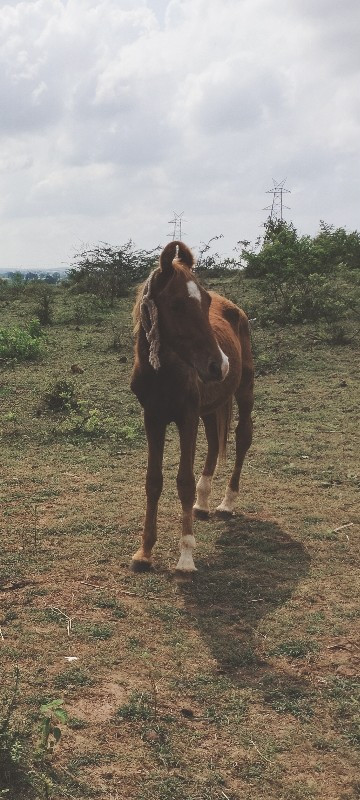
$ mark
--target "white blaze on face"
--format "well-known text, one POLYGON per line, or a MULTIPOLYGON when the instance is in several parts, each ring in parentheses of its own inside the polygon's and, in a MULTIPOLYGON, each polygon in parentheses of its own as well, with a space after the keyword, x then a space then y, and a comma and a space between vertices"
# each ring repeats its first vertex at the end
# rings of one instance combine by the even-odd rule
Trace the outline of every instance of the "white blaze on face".
POLYGON ((195 281, 189 280, 191 281, 187 281, 187 286, 189 297, 195 299, 201 304, 201 295, 200 290, 195 281))
POLYGON ((219 345, 218 345, 220 353, 222 357, 221 371, 223 380, 226 377, 229 371, 229 359, 221 349, 219 345))

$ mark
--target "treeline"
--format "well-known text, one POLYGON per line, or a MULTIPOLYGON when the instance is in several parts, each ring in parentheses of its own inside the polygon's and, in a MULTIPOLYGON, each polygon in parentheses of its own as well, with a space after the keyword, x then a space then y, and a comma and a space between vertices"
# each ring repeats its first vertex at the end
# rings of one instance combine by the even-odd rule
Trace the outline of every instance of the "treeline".
MULTIPOLYGON (((360 253, 360 234, 356 231, 351 232, 321 222, 317 236, 300 236, 292 223, 268 219, 264 227, 264 233, 252 247, 249 241, 239 241, 232 257, 224 258, 216 249, 222 236, 215 236, 199 247, 196 270, 201 279, 215 278, 220 282, 231 274, 235 280, 255 280, 260 300, 256 309, 252 309, 261 324, 283 324, 319 321, 330 323, 359 317, 360 253)), ((77 319, 113 306, 117 298, 126 297, 136 285, 145 279, 158 262, 160 247, 150 250, 138 249, 130 239, 123 245, 114 247, 107 243, 101 243, 77 254, 65 277, 56 272, 43 275, 36 273, 11 273, 8 281, 0 280, 0 299, 9 300, 24 293, 34 295, 38 304, 34 313, 42 324, 51 324, 53 296, 61 277, 61 286, 78 299, 77 319), (82 308, 86 298, 87 309, 82 308)))
POLYGON ((5 281, 15 286, 19 285, 20 286, 27 283, 40 281, 44 283, 55 285, 65 278, 65 273, 56 271, 52 272, 48 272, 22 271, 16 270, 18 271, 8 271, 0 275, 0 281, 5 281))

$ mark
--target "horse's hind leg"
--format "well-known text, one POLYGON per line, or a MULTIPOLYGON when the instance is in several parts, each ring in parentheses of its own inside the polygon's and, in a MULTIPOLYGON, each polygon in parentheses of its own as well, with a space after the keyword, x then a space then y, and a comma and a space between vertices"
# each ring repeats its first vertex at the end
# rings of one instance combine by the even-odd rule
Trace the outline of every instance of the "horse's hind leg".
POLYGON ((203 472, 197 484, 197 498, 193 510, 194 516, 199 519, 207 519, 209 515, 209 500, 211 492, 211 488, 212 478, 216 467, 219 450, 219 438, 216 414, 214 413, 203 417, 204 424, 208 447, 206 460, 203 472))
POLYGON ((253 369, 244 369, 241 382, 238 389, 235 393, 235 399, 237 403, 239 411, 239 420, 235 431, 236 441, 236 457, 235 464, 231 478, 227 487, 223 501, 216 509, 217 513, 226 516, 231 515, 233 511, 239 491, 239 481, 242 468, 246 453, 250 446, 252 441, 252 432, 253 426, 251 417, 251 413, 253 406, 253 369))

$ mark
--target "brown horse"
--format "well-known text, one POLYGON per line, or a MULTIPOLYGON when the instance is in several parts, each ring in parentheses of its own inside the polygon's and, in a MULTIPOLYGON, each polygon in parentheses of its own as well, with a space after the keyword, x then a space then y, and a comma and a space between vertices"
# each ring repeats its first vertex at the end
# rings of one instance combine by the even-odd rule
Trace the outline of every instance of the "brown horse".
POLYGON ((144 409, 144 420, 148 443, 148 466, 146 478, 147 506, 141 547, 132 558, 132 568, 137 572, 151 569, 151 555, 157 536, 157 510, 163 482, 162 467, 166 426, 174 421, 179 429, 180 447, 180 460, 177 478, 177 486, 183 512, 180 557, 176 569, 181 572, 193 572, 195 568, 192 553, 195 543, 193 532, 193 515, 203 518, 208 516, 211 484, 218 457, 224 455, 231 416, 232 403, 235 396, 239 411, 239 421, 236 428, 236 461, 224 498, 216 511, 224 516, 232 514, 239 488, 239 480, 244 458, 252 440, 253 368, 248 321, 244 312, 227 299, 203 288, 192 271, 194 259, 190 250, 181 241, 169 243, 161 253, 159 266, 140 289, 134 311, 136 337, 135 356, 131 387, 144 409), (208 446, 208 451, 203 473, 196 487, 193 470, 198 425, 200 416, 204 423, 208 446))

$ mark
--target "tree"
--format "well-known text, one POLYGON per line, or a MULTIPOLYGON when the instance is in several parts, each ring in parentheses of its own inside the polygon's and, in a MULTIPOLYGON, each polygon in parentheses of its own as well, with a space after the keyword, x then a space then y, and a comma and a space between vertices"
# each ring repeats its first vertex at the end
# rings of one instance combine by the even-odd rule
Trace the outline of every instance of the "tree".
POLYGON ((158 252, 160 248, 151 251, 135 250, 133 242, 130 240, 120 247, 114 248, 107 243, 103 243, 91 249, 87 249, 76 255, 75 265, 69 270, 68 277, 70 284, 79 292, 88 292, 96 295, 106 301, 112 303, 115 298, 126 296, 132 286, 144 280, 155 265, 158 252))

